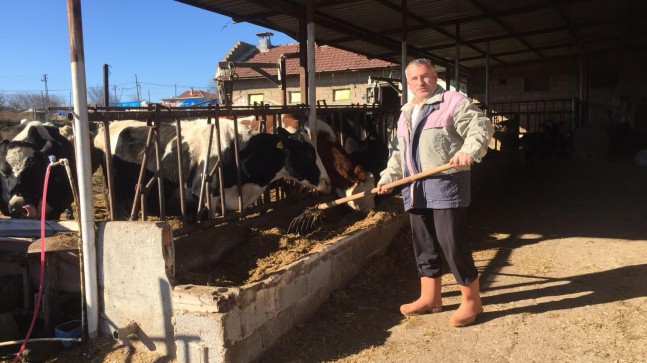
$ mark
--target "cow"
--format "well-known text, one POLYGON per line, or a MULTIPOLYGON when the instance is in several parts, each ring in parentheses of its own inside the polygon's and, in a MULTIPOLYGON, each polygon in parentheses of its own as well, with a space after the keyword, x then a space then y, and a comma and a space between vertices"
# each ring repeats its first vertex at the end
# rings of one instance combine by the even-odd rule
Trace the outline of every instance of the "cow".
MULTIPOLYGON (((317 131, 316 144, 318 154, 329 177, 332 186, 339 197, 344 197, 359 193, 374 188, 374 178, 372 174, 366 171, 362 165, 353 161, 338 141, 335 133, 329 124, 317 118, 315 127, 317 131)), ((305 125, 305 118, 292 113, 282 115, 281 124, 291 132, 295 132, 302 128, 310 135, 309 139, 312 139, 310 128, 305 125)), ((239 118, 238 121, 256 130, 265 130, 270 133, 276 123, 272 115, 268 115, 264 127, 261 127, 261 123, 255 117, 239 118)), ((375 207, 372 197, 366 197, 347 203, 353 210, 367 211, 375 207)))
MULTIPOLYGON (((210 157, 205 157, 210 126, 206 119, 181 121, 181 134, 185 211, 197 211, 202 185, 202 172, 207 161, 210 169, 218 162, 221 166, 224 191, 220 189, 216 172, 209 180, 208 194, 214 207, 220 205, 221 196, 225 196, 225 210, 238 210, 236 158, 233 139, 237 138, 239 149, 238 157, 241 176, 243 209, 254 203, 272 181, 286 177, 296 181, 307 187, 328 193, 331 183, 321 173, 316 163, 316 153, 311 144, 305 141, 301 133, 290 134, 286 129, 278 129, 277 134, 259 133, 242 124, 238 124, 238 137, 234 131, 234 121, 223 119, 219 121, 219 129, 222 160, 217 160, 217 147, 218 137, 214 134, 210 157)), ((113 168, 115 209, 118 218, 128 217, 133 198, 148 132, 148 127, 142 122, 130 120, 112 122, 109 127, 113 168)), ((182 215, 179 187, 177 144, 177 134, 174 126, 163 123, 159 126, 161 157, 161 167, 166 215, 182 215)), ((152 192, 147 199, 147 212, 152 215, 160 215, 158 193, 152 192)), ((145 181, 149 180, 157 170, 155 157, 151 154, 145 166, 145 181)), ((95 146, 105 152, 108 148, 104 144, 104 129, 99 129, 95 138, 95 146)), ((193 215, 187 215, 190 222, 193 215)))
MULTIPOLYGON (((69 140, 60 134, 58 128, 50 123, 42 123, 38 121, 29 121, 13 126, 3 126, 0 130, 0 197, 0 212, 5 215, 16 218, 39 218, 42 210, 41 202, 44 182, 47 167, 50 162, 49 155, 53 156, 57 159, 65 158, 69 161, 71 169, 75 171, 74 145, 69 140)), ((73 194, 65 168, 61 167, 55 167, 50 170, 48 190, 49 190, 45 207, 45 218, 50 219, 56 219, 60 218, 61 213, 68 209, 73 201, 73 194)))
POLYGON ((343 146, 352 161, 361 165, 368 171, 374 175, 379 175, 380 172, 385 169, 389 151, 387 143, 379 134, 374 122, 359 122, 352 118, 348 117, 331 123, 336 133, 340 134, 343 146))

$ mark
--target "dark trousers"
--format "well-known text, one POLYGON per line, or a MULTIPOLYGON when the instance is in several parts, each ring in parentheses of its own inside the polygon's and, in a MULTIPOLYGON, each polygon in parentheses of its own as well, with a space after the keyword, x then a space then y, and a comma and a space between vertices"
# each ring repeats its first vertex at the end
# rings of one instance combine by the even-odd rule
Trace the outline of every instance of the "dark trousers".
POLYGON ((413 241, 413 247, 419 276, 423 276, 435 278, 442 276, 441 268, 443 254, 457 282, 462 285, 467 285, 478 278, 478 271, 475 266, 467 240, 467 208, 453 208, 451 209, 413 209, 409 210, 413 241))

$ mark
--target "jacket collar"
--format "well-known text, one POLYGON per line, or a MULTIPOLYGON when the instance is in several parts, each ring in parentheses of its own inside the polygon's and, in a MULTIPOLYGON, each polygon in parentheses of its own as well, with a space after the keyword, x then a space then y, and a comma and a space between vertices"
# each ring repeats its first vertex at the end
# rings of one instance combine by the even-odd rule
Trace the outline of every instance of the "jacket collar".
MULTIPOLYGON (((437 104, 443 101, 443 95, 445 91, 443 87, 437 84, 437 87, 433 94, 425 100, 424 105, 430 105, 437 104)), ((405 112, 405 113, 410 115, 415 105, 411 102, 407 102, 406 104, 401 107, 401 111, 405 112)))

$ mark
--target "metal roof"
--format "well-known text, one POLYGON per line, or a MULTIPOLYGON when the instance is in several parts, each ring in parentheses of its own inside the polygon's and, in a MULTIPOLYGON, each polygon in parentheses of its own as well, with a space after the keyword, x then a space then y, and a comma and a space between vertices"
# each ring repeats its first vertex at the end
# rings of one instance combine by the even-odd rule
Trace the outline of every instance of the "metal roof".
MULTIPOLYGON (((640 0, 370 0, 314 0, 315 42, 359 53, 367 56, 397 63, 401 63, 402 9, 406 3, 408 56, 431 58, 438 66, 453 65, 456 57, 456 43, 460 44, 460 65, 469 68, 485 67, 486 51, 489 43, 491 55, 491 66, 507 65, 567 57, 577 57, 581 54, 589 55, 647 48, 647 23, 643 20, 647 13, 647 1, 640 0)), ((306 19, 306 0, 175 0, 180 2, 231 17, 233 21, 251 23, 281 32, 298 39, 299 19, 306 19)))

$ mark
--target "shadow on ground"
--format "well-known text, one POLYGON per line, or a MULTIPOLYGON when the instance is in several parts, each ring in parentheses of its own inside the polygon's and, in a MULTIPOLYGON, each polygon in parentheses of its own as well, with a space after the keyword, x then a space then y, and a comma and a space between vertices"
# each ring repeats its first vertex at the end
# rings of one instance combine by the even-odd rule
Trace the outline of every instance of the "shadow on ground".
MULTIPOLYGON (((496 249, 494 256, 482 270, 482 290, 489 291, 488 277, 500 274, 515 248, 552 239, 575 237, 610 238, 636 240, 647 238, 647 228, 643 220, 647 212, 647 194, 643 191, 647 182, 647 168, 639 168, 627 161, 621 161, 599 164, 564 161, 530 164, 519 174, 474 199, 470 212, 470 232, 477 250, 496 249), (499 239, 492 235, 505 236, 499 239)), ((406 226, 393 242, 385 255, 376 258, 348 287, 333 294, 330 300, 319 309, 315 317, 280 339, 278 343, 257 361, 262 362, 314 362, 339 360, 375 346, 382 346, 391 334, 390 329, 402 323, 403 318, 399 313, 399 305, 417 297, 419 288, 413 264, 409 230, 406 226)), ((500 304, 549 296, 563 296, 564 298, 525 307, 516 307, 496 312, 485 313, 478 321, 482 323, 510 314, 547 312, 627 299, 647 295, 647 285, 637 285, 635 276, 645 276, 647 265, 643 264, 552 280, 541 276, 522 276, 536 280, 527 284, 546 285, 538 289, 490 294, 483 300, 485 304, 500 304)), ((443 297, 455 296, 458 291, 443 292, 443 297)), ((506 286, 492 289, 508 289, 521 286, 506 286)), ((447 311, 457 307, 449 305, 447 311)))

